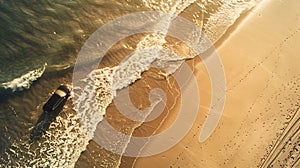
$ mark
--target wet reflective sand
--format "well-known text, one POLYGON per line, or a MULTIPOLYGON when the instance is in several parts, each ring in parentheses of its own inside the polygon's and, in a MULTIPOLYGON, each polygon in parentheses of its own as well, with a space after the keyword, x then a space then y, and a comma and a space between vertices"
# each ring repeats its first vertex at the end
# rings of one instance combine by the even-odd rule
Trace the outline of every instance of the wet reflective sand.
POLYGON ((209 79, 200 60, 195 60, 195 73, 200 84, 201 102, 198 118, 191 131, 181 142, 171 149, 159 155, 137 159, 133 167, 258 167, 299 167, 299 150, 300 140, 299 134, 300 80, 300 61, 298 44, 300 43, 300 22, 299 1, 272 1, 268 0, 261 3, 239 22, 237 26, 230 30, 218 45, 217 50, 224 64, 227 81, 227 96, 225 110, 218 127, 210 138, 202 144, 198 142, 199 132, 207 114, 207 108, 210 104, 209 79))
MULTIPOLYGON (((12 94, 8 97, 0 97, 1 125, 0 165, 16 167, 25 166, 52 167, 128 167, 267 167, 272 165, 276 167, 299 167, 299 93, 300 73, 299 63, 300 21, 299 2, 295 0, 287 1, 262 0, 253 10, 241 16, 239 15, 256 5, 256 1, 211 1, 207 0, 175 1, 128 1, 124 4, 116 1, 97 1, 48 2, 32 4, 25 2, 11 2, 1 8, 1 19, 10 23, 0 25, 4 33, 12 35, 1 39, 3 59, 0 69, 1 82, 6 82, 30 70, 41 67, 47 62, 46 72, 38 80, 33 82, 29 89, 12 94), (163 11, 184 17, 205 31, 212 41, 216 41, 217 50, 223 62, 227 81, 226 104, 222 118, 217 128, 207 141, 199 143, 199 134, 208 115, 212 96, 211 81, 203 61, 197 57, 186 61, 197 78, 200 95, 199 113, 191 130, 182 140, 168 151, 150 157, 138 158, 131 158, 119 155, 105 149, 87 136, 95 133, 83 131, 82 124, 74 111, 71 99, 41 140, 34 144, 28 144, 30 132, 42 112, 42 106, 55 88, 61 83, 72 83, 73 66, 81 46, 96 29, 109 21, 126 14, 144 10, 163 11), (10 74, 10 67, 15 67, 14 73, 10 74), (14 60, 20 57, 25 58, 18 61, 14 60), (30 22, 23 27, 25 20, 30 22)), ((119 113, 114 102, 109 105, 104 116, 115 129, 128 135, 145 137, 162 132, 171 126, 179 112, 181 97, 178 86, 172 76, 166 76, 163 71, 152 68, 142 74, 142 78, 129 86, 131 102, 141 111, 150 107, 149 94, 152 89, 158 87, 164 90, 167 98, 166 107, 161 115, 153 121, 142 123, 131 121, 119 113)), ((122 40, 108 52, 102 63, 110 67, 118 65, 125 56, 136 50, 136 46, 142 41, 145 46, 156 45, 154 40, 143 40, 145 33, 122 40)), ((188 47, 178 40, 167 37, 163 48, 173 49, 178 55, 188 58, 194 56, 188 47)), ((87 115, 87 124, 96 125, 93 115, 87 115)), ((188 91, 193 90, 187 79, 184 89, 188 91)))

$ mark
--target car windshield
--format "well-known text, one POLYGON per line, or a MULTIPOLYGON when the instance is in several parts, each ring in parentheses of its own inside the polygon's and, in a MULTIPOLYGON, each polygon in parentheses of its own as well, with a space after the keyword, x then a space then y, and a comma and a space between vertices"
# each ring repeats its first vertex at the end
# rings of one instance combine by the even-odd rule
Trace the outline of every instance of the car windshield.
POLYGON ((56 94, 60 96, 61 97, 65 97, 66 96, 66 92, 65 92, 61 90, 56 90, 55 93, 56 94))

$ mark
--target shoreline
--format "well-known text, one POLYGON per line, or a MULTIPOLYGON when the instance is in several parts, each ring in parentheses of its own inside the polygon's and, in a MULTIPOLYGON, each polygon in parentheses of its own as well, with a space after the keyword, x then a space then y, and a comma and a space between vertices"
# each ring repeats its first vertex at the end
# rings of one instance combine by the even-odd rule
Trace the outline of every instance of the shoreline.
MULTIPOLYGON (((240 27, 240 23, 242 23, 251 13, 253 9, 257 7, 260 3, 258 3, 253 7, 248 10, 243 12, 237 19, 222 35, 216 42, 214 45, 216 49, 220 47, 231 35, 233 33, 239 29, 240 27)), ((169 113, 165 116, 167 121, 157 128, 154 132, 158 132, 159 133, 168 128, 172 123, 175 120, 176 116, 180 110, 180 105, 176 104, 173 105, 175 105, 175 109, 169 113)), ((193 58, 193 59, 185 61, 191 68, 192 69, 194 69, 194 75, 198 74, 195 72, 201 70, 202 76, 204 75, 206 79, 206 81, 209 81, 209 76, 207 76, 207 72, 204 65, 202 64, 200 59, 196 58, 193 58), (201 68, 199 68, 199 64, 201 64, 201 68), (198 64, 198 69, 195 69, 198 64)), ((120 167, 133 167, 135 164, 139 159, 140 158, 135 158, 124 156, 122 156, 120 167)), ((210 99, 206 99, 203 101, 205 102, 200 105, 202 109, 201 111, 205 111, 206 115, 208 113, 208 109, 204 106, 209 106, 210 102, 209 104, 210 99)), ((205 86, 206 87, 202 88, 201 92, 207 94, 204 96, 210 98, 210 96, 207 91, 207 89, 210 90, 209 82, 206 82, 205 86)), ((140 133, 136 133, 134 132, 139 132, 139 127, 141 127, 145 124, 143 124, 137 128, 134 129, 133 135, 137 134, 138 136, 148 136, 148 135, 138 135, 139 134, 140 133)), ((204 122, 205 118, 203 114, 201 121, 202 120, 204 122)), ((202 82, 198 78, 198 83, 202 82)), ((196 134, 192 135, 195 137, 196 134)), ((199 130, 200 126, 198 126, 199 130)), ((161 124, 160 121, 159 124, 161 124)), ((188 147, 183 147, 186 148, 188 147)))
MULTIPOLYGON (((258 3, 253 7, 248 10, 243 12, 232 25, 229 26, 229 27, 216 42, 214 45, 216 49, 220 47, 231 35, 233 33, 239 29, 240 27, 240 23, 242 23, 251 13, 253 9, 257 7, 260 3, 258 3)), ((180 105, 176 104, 173 105, 175 105, 175 109, 169 113, 168 112, 167 116, 162 116, 167 118, 166 120, 163 124, 159 122, 160 126, 156 129, 154 134, 162 132, 166 129, 172 124, 180 110, 180 105)), ((193 59, 185 61, 192 68, 190 69, 194 69, 194 75, 196 75, 199 70, 202 72, 202 76, 205 75, 206 81, 209 81, 209 77, 207 76, 207 72, 204 65, 202 64, 200 59, 196 58, 193 58, 193 59), (197 67, 199 69, 195 69, 197 65, 198 65, 201 64, 201 68, 197 67)), ((139 159, 140 158, 135 158, 124 156, 122 156, 120 167, 133 167, 135 164, 139 159)), ((207 115, 209 109, 204 107, 210 105, 209 101, 211 100, 209 99, 205 99, 201 105, 200 105, 202 109, 201 111, 206 113, 207 115)), ((202 88, 201 92, 207 94, 204 96, 210 98, 210 94, 209 96, 207 90, 209 87, 210 89, 209 82, 206 82, 206 87, 202 88)), ((133 134, 134 136, 134 133, 139 131, 139 128, 135 128, 133 134)), ((202 120, 204 123, 204 118, 206 117, 202 116, 202 120)), ((198 78, 198 83, 202 82, 198 78)), ((136 134, 139 136, 148 136, 146 135, 140 135, 136 134)), ((197 138, 194 133, 193 137, 197 138)), ((143 124, 139 127, 141 127, 145 124, 143 124)), ((200 126, 198 126, 199 130, 200 126)), ((186 148, 188 147, 183 147, 186 148)))
MULTIPOLYGON (((192 129, 182 141, 169 150, 160 154, 154 156, 142 158, 138 158, 133 167, 138 167, 148 165, 154 165, 163 167, 170 166, 179 167, 177 166, 190 167, 204 165, 207 167, 242 167, 246 165, 259 165, 264 154, 268 153, 268 148, 273 142, 279 138, 275 133, 279 133, 285 122, 290 122, 281 116, 286 114, 288 109, 294 107, 286 107, 278 111, 276 103, 280 100, 286 101, 285 96, 290 95, 293 97, 293 101, 297 101, 297 92, 286 91, 282 94, 278 96, 278 92, 282 89, 282 85, 288 85, 285 83, 293 80, 292 76, 297 75, 298 69, 296 63, 290 64, 290 61, 279 62, 281 58, 292 53, 288 60, 298 59, 295 55, 299 49, 283 45, 288 41, 284 38, 289 36, 289 40, 300 40, 295 35, 298 31, 293 32, 285 31, 290 29, 296 25, 293 22, 296 17, 290 14, 297 11, 295 7, 289 8, 281 8, 288 2, 276 2, 267 0, 260 2, 256 6, 237 20, 234 24, 216 44, 218 52, 224 63, 226 76, 228 80, 227 85, 227 99, 224 113, 218 127, 208 140, 201 144, 197 141, 199 132, 207 114, 204 105, 201 106, 197 120, 192 129), (279 76, 281 76, 287 73, 286 66, 294 70, 293 74, 285 75, 286 80, 280 80, 279 76), (278 9, 284 10, 281 15, 282 20, 277 20, 271 16, 277 13, 278 9), (282 22, 287 24, 281 24, 277 22, 282 22), (275 102, 269 103, 272 99, 275 102), (275 36, 274 32, 278 32, 275 36)), ((201 77, 198 82, 205 83, 209 83, 209 79, 203 77, 204 70, 200 60, 197 61, 195 75, 201 77)), ((209 100, 204 97, 211 95, 205 92, 205 87, 201 87, 200 91, 205 102, 209 107, 209 100)), ((291 1, 295 5, 300 3, 296 1, 291 1)))

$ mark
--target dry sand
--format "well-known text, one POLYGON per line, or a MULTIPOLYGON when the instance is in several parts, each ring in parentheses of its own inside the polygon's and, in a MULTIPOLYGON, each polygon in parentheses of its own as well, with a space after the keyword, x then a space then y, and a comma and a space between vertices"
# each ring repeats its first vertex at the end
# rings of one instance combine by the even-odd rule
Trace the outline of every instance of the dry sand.
MULTIPOLYGON (((155 156, 140 158, 136 160, 134 167, 254 167, 261 166, 266 167, 271 164, 277 167, 284 165, 290 167, 299 165, 299 139, 300 73, 300 9, 300 1, 296 0, 282 1, 264 0, 246 16, 218 42, 217 51, 224 64, 227 82, 227 96, 225 108, 222 118, 215 132, 203 143, 198 142, 199 133, 207 115, 210 102, 210 80, 203 64, 197 59, 188 62, 196 66, 194 73, 198 80, 201 97, 199 114, 191 130, 183 140, 169 150, 155 156)), ((163 127, 167 127, 173 120, 168 120, 163 127)), ((169 118, 174 118, 173 114, 169 118)))

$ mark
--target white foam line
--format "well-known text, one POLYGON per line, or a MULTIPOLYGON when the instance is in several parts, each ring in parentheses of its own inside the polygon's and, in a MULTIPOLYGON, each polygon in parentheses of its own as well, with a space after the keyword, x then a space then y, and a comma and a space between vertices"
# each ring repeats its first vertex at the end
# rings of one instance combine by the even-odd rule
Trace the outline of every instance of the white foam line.
MULTIPOLYGON (((179 14, 191 4, 195 2, 195 0, 192 0, 185 3, 184 3, 181 1, 176 1, 176 4, 166 13, 170 13, 174 15, 173 16, 172 18, 167 18, 167 26, 165 25, 161 25, 165 27, 165 34, 158 36, 153 36, 156 38, 153 38, 149 41, 149 36, 146 36, 137 46, 137 50, 138 50, 144 47, 142 46, 150 47, 148 46, 150 42, 150 46, 152 41, 157 41, 153 44, 158 44, 161 49, 163 48, 162 45, 166 42, 165 39, 167 33, 171 22, 173 18, 177 17, 178 15, 179 14)), ((151 62, 149 60, 150 64, 145 64, 147 65, 146 66, 143 70, 148 70, 149 67, 152 62, 156 59, 159 58, 161 53, 156 49, 156 52, 152 51, 151 55, 155 57, 156 58, 151 60, 153 61, 151 62)), ((131 79, 131 83, 140 78, 140 74, 144 71, 139 71, 139 76, 134 80, 131 79)), ((127 145, 124 147, 123 152, 124 153, 130 141, 130 138, 127 142, 127 145)), ((151 112, 151 111, 150 109, 147 115, 146 116, 145 114, 144 121, 147 117, 151 112)), ((122 157, 120 157, 119 163, 118 165, 120 166, 122 157)), ((143 123, 141 122, 136 128, 140 126, 143 123)), ((147 55, 143 55, 143 57, 150 57, 147 55)), ((125 86, 123 85, 122 84, 120 88, 122 88, 125 86)), ((173 60, 173 58, 171 56, 169 59, 173 60)), ((163 58, 164 60, 168 60, 168 58, 163 58)), ((132 136, 133 132, 132 130, 130 137, 132 136)), ((119 87, 116 87, 116 89, 119 89, 119 87)), ((155 107, 151 107, 152 110, 155 107)), ((136 159, 135 159, 133 165, 136 161, 136 159)), ((162 23, 165 23, 163 20, 162 23)), ((175 67, 178 68, 179 68, 179 66, 175 67)), ((130 83, 126 85, 128 86, 130 83)), ((141 148, 139 152, 142 150, 141 148)), ((146 5, 150 6, 149 4, 146 5)), ((166 54, 163 55, 166 56, 166 54)), ((141 65, 143 65, 145 66, 144 64, 141 65)), ((114 84, 116 83, 115 81, 114 84)), ((134 130, 135 128, 132 129, 134 130)))
POLYGON ((45 70, 47 65, 47 63, 45 63, 45 65, 43 67, 30 71, 27 73, 19 77, 14 79, 11 81, 4 83, 1 84, 2 87, 6 89, 11 88, 13 92, 18 90, 29 89, 32 82, 37 80, 37 79, 41 77, 45 70))
POLYGON ((221 1, 222 5, 219 10, 219 12, 210 16, 208 22, 204 25, 204 29, 205 33, 209 38, 211 41, 215 42, 221 38, 229 27, 233 25, 238 18, 240 17, 243 12, 248 10, 255 6, 256 2, 256 0, 251 0, 247 2, 237 0, 233 0, 229 1, 227 0, 223 0, 221 1))
MULTIPOLYGON (((155 50, 162 47, 165 42, 165 35, 168 31, 171 20, 179 14, 186 8, 196 1, 192 0, 184 3, 183 1, 176 1, 174 5, 163 11, 169 13, 173 14, 173 18, 166 18, 166 20, 162 20, 157 26, 163 26, 165 29, 165 34, 154 34, 146 36, 143 40, 140 41, 134 54, 128 59, 120 64, 120 65, 113 68, 98 69, 94 71, 84 80, 81 82, 85 83, 85 87, 81 90, 81 94, 73 96, 78 96, 81 103, 75 104, 74 108, 78 113, 82 120, 82 124, 83 130, 87 132, 89 138, 93 139, 97 124, 102 120, 108 106, 112 101, 116 91, 125 87, 134 82, 141 77, 141 73, 147 70, 151 64, 157 59, 159 59, 160 55, 159 51, 153 51, 155 47, 155 50), (106 73, 105 74, 101 76, 102 73, 106 73), (96 95, 92 95, 96 92, 96 95), (95 110, 94 107, 98 107, 95 110)), ((123 154, 130 140, 125 140, 127 141, 126 145, 123 150, 123 154)), ((119 166, 121 162, 121 156, 119 160, 119 166)), ((149 7, 153 6, 152 5, 148 3, 149 7)), ((163 59, 168 60, 168 57, 163 59)), ((76 89, 81 89, 79 88, 73 88, 76 89)))

